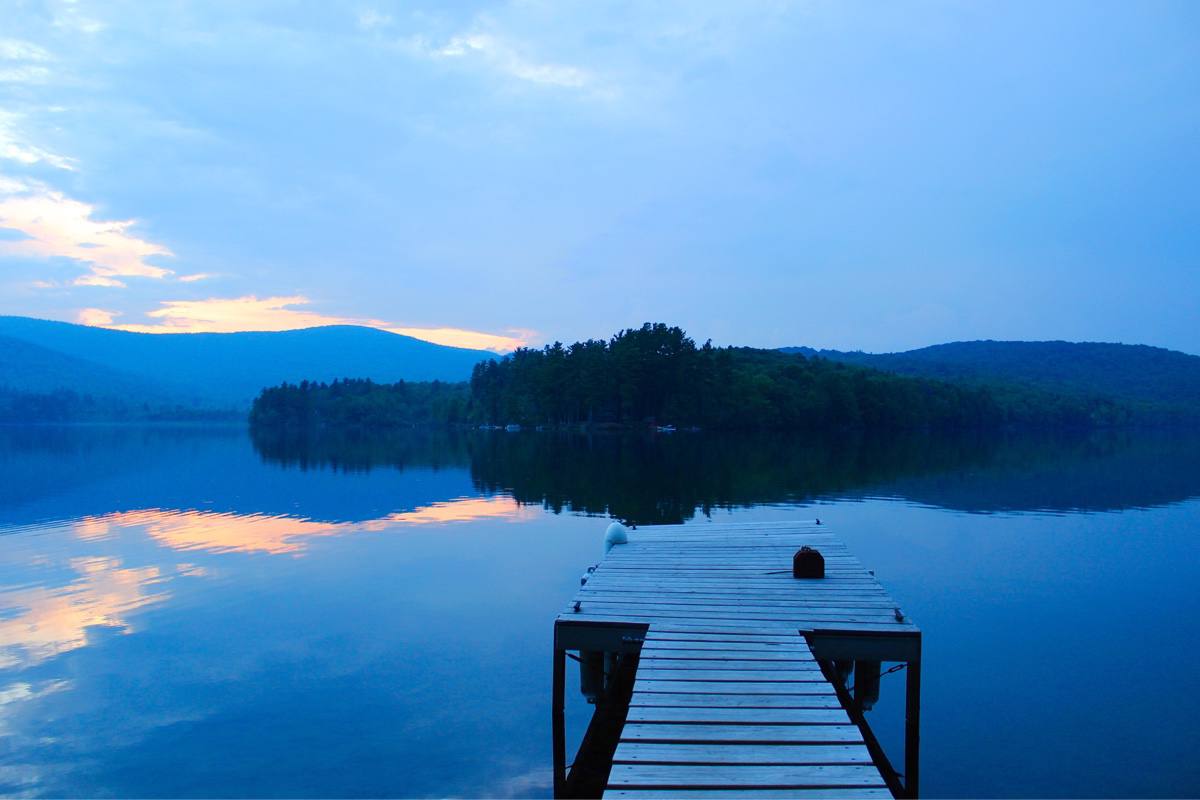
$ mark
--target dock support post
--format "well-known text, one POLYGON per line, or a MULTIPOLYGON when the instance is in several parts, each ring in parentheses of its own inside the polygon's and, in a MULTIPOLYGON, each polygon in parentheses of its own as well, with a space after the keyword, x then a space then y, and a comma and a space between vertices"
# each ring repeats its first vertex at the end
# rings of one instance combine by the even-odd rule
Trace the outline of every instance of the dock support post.
POLYGON ((553 662, 552 704, 553 792, 556 799, 564 796, 566 783, 565 696, 566 651, 558 647, 556 635, 553 662))
POLYGON ((919 648, 916 660, 908 662, 907 668, 905 714, 905 788, 907 797, 914 798, 919 796, 920 725, 921 663, 919 648))

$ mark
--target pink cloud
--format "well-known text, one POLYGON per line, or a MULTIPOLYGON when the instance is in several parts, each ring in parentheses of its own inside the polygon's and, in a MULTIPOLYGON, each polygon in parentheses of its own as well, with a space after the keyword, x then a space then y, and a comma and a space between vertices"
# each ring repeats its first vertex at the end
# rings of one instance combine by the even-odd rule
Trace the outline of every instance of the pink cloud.
POLYGON ((125 285, 119 278, 125 277, 164 278, 172 272, 149 262, 150 257, 173 255, 168 248, 138 237, 131 232, 136 220, 115 221, 94 219, 95 206, 71 198, 40 183, 4 180, 0 184, 0 227, 23 233, 26 238, 0 241, 0 256, 45 259, 60 257, 71 259, 85 265, 89 272, 75 280, 76 285, 119 287, 125 285))
POLYGON ((402 326, 382 320, 329 315, 296 307, 310 305, 310 300, 302 295, 259 297, 251 295, 234 298, 217 298, 164 301, 158 309, 149 312, 145 315, 157 321, 147 324, 108 325, 116 329, 148 333, 273 331, 330 325, 364 325, 436 343, 459 347, 505 352, 527 345, 536 336, 535 332, 526 330, 509 330, 504 335, 451 327, 422 327, 402 326))

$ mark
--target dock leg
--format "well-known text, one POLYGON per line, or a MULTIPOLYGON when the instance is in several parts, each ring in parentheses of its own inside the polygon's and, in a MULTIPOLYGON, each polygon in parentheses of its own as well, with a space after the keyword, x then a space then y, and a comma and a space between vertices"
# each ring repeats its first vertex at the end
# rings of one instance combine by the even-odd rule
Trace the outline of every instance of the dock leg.
POLYGON ((566 751, 565 728, 565 686, 566 650, 554 647, 552 694, 553 780, 554 798, 564 797, 566 782, 566 751))
POLYGON ((906 796, 910 798, 919 797, 919 782, 921 678, 921 661, 919 657, 916 661, 909 662, 907 668, 905 715, 905 782, 906 796))

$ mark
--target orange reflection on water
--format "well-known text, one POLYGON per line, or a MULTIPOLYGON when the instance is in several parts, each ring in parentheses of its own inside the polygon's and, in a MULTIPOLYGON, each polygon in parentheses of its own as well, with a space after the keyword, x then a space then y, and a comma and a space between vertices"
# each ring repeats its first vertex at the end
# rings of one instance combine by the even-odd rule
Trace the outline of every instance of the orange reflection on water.
POLYGON ((76 535, 85 540, 104 539, 122 529, 140 528, 159 543, 176 550, 204 550, 210 552, 256 552, 274 554, 301 554, 313 537, 364 532, 378 532, 393 526, 440 524, 478 520, 486 518, 516 521, 537 513, 532 509, 522 507, 509 496, 463 498, 431 504, 408 512, 397 512, 373 520, 349 523, 321 522, 301 518, 255 514, 243 515, 195 510, 173 511, 154 509, 125 512, 81 519, 74 523, 76 535))
POLYGON ((513 498, 506 496, 462 498, 421 507, 411 512, 397 512, 367 524, 380 526, 367 528, 374 530, 393 524, 420 525, 470 521, 488 518, 515 521, 531 518, 538 515, 538 511, 530 507, 518 504, 513 498))
POLYGON ((87 630, 98 625, 118 629, 125 633, 132 632, 126 618, 131 611, 166 599, 166 594, 148 591, 163 579, 157 567, 123 568, 116 558, 81 558, 71 560, 70 565, 80 577, 66 585, 59 587, 33 586, 0 592, 0 668, 33 665, 60 654, 87 645, 87 630))
POLYGON ((118 513, 80 520, 76 529, 81 538, 93 538, 110 535, 121 529, 140 528, 159 543, 176 550, 204 550, 212 552, 245 552, 292 553, 303 549, 303 538, 337 533, 343 527, 335 523, 320 523, 296 518, 195 511, 169 511, 152 509, 118 513))

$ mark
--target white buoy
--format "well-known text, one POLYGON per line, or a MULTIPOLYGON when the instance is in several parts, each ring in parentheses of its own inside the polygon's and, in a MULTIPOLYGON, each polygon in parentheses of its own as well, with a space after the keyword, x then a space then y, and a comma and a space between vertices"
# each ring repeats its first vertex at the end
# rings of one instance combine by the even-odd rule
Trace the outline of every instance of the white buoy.
POLYGON ((620 544, 624 544, 628 542, 628 531, 621 523, 614 522, 607 528, 604 539, 605 554, 615 545, 620 544))

